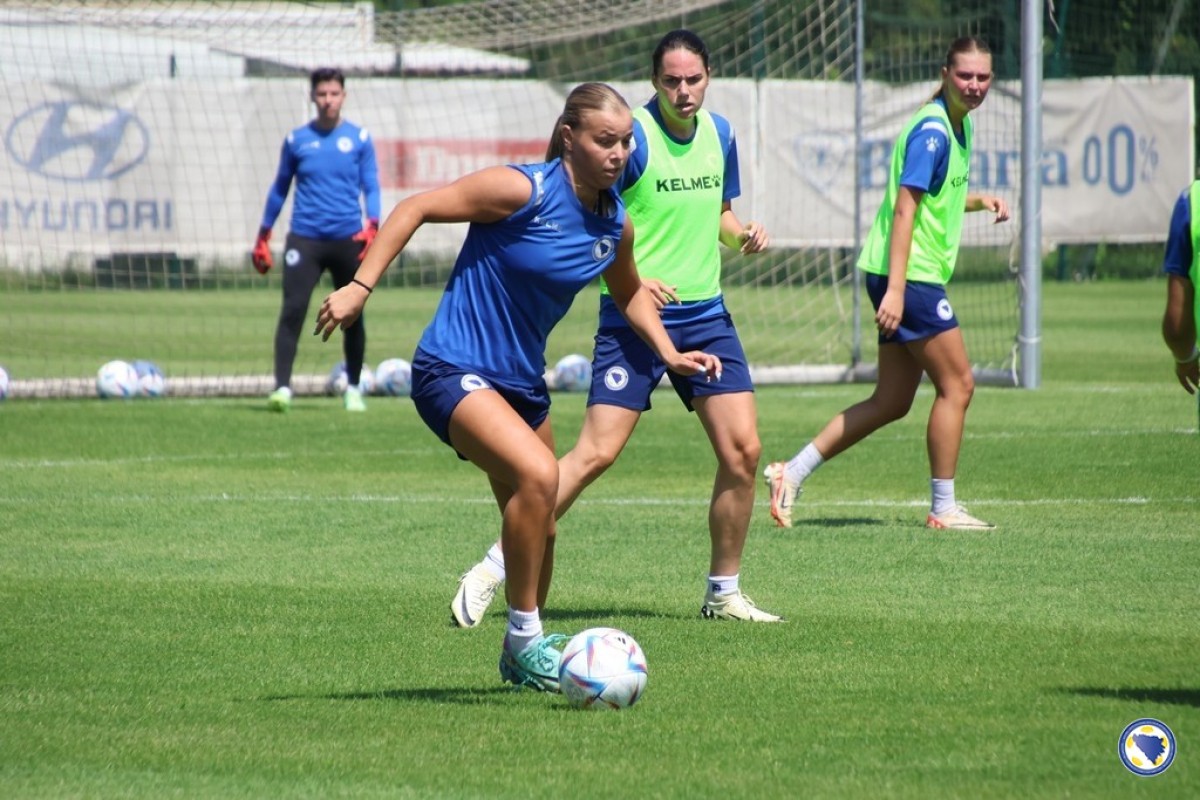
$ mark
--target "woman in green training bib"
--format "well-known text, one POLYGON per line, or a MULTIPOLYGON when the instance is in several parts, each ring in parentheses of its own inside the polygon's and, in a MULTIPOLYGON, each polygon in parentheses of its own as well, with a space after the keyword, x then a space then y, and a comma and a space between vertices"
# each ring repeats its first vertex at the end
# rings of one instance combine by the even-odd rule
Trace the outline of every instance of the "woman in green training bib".
POLYGON ((771 497, 771 513, 779 527, 791 527, 793 507, 806 479, 822 464, 884 426, 908 414, 923 374, 928 375, 936 390, 927 428, 927 447, 930 464, 932 504, 925 524, 932 529, 989 530, 996 527, 969 514, 955 499, 954 481, 966 414, 975 387, 960 327, 944 290, 956 264, 964 212, 991 211, 998 223, 1009 219, 1008 204, 1000 197, 968 193, 969 165, 974 129, 969 115, 986 97, 993 78, 991 50, 978 38, 963 37, 951 43, 941 74, 941 85, 934 97, 911 117, 895 142, 886 193, 858 261, 873 305, 879 336, 877 385, 871 397, 842 411, 791 461, 771 463, 765 473, 771 497))
MULTIPOLYGON (((752 514, 761 446, 757 432, 757 412, 748 363, 720 287, 721 245, 749 255, 763 251, 770 241, 765 228, 757 222, 742 223, 732 210, 732 200, 740 194, 736 141, 730 121, 702 108, 710 79, 709 53, 702 39, 689 30, 674 30, 662 37, 652 56, 653 98, 634 111, 634 148, 616 185, 637 231, 633 252, 639 272, 659 307, 664 327, 677 347, 700 348, 721 358, 722 374, 683 377, 670 372, 620 316, 606 288, 602 288, 587 414, 576 446, 561 458, 556 517, 562 517, 583 490, 615 463, 641 417, 651 406, 651 393, 666 374, 687 410, 695 412, 712 446, 717 465, 707 518, 711 554, 700 613, 706 619, 777 623, 782 618, 759 607, 741 591, 740 564, 752 514)), ((463 575, 451 606, 454 621, 462 627, 477 626, 505 575, 503 555, 497 542, 484 559, 463 575)), ((545 558, 552 558, 552 538, 545 558)))

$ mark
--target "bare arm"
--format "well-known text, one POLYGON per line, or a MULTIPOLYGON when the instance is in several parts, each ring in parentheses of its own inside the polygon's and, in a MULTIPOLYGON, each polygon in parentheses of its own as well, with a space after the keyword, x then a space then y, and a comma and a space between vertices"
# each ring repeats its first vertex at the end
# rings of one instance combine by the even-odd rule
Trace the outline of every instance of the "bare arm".
POLYGON ((907 267, 912 241, 916 210, 924 195, 922 191, 901 185, 899 189, 893 210, 892 226, 889 240, 888 263, 888 286, 875 317, 877 328, 886 335, 893 335, 898 328, 904 312, 904 296, 907 278, 907 267))
POLYGON ((731 203, 726 200, 722 205, 719 236, 721 243, 730 248, 739 250, 744 254, 751 254, 761 252, 769 245, 769 237, 764 227, 759 223, 752 221, 744 225, 739 220, 732 210, 731 203))
POLYGON ((966 212, 991 211, 995 213, 994 223, 1006 222, 1010 217, 1009 209, 1005 200, 997 196, 977 194, 968 194, 965 206, 966 212))
POLYGON ((371 289, 377 284, 390 264, 408 243, 416 230, 426 223, 477 222, 496 222, 520 209, 531 198, 532 186, 523 174, 509 167, 492 167, 467 175, 448 185, 412 196, 398 203, 383 224, 350 283, 326 297, 318 314, 316 331, 326 340, 338 327, 347 328, 359 316, 371 289))
POLYGON ((604 278, 612 298, 632 328, 654 351, 670 370, 683 375, 692 375, 702 371, 719 380, 722 362, 716 356, 697 351, 678 353, 662 324, 657 305, 649 290, 642 283, 633 260, 633 225, 627 216, 615 261, 604 271, 604 278))
POLYGON ((1195 288, 1189 278, 1171 273, 1168 277, 1167 302, 1162 324, 1162 335, 1176 362, 1175 367, 1176 376, 1183 388, 1193 394, 1200 385, 1200 354, 1197 350, 1197 335, 1194 312, 1195 288))

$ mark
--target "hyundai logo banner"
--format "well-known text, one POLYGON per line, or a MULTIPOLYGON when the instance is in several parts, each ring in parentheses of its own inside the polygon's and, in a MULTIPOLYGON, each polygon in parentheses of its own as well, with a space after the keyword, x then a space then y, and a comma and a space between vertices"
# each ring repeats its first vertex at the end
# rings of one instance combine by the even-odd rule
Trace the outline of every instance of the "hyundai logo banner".
MULTIPOLYGON (((22 82, 5 86, 0 104, 0 269, 9 264, 61 270, 71 259, 88 259, 122 250, 171 250, 207 265, 244 263, 287 132, 311 118, 305 79, 231 79, 188 81, 161 79, 85 95, 52 83, 22 82)), ((845 83, 715 80, 706 105, 731 120, 737 136, 742 194, 734 202, 741 217, 762 220, 778 246, 852 246, 855 177, 864 191, 860 224, 868 227, 883 193, 893 140, 908 116, 931 95, 933 81, 901 87, 867 84, 863 145, 854 147, 854 86, 845 83)), ((1045 82, 1043 94, 1043 233, 1047 242, 1162 240, 1174 200, 1192 175, 1194 114, 1192 78, 1130 78, 1045 82)), ((492 163, 537 161, 563 101, 558 87, 533 81, 355 79, 344 114, 369 129, 376 143, 385 211, 403 197, 492 163)), ((999 81, 975 116, 976 139, 970 173, 971 189, 1000 194, 1016 209, 1020 198, 1020 84, 999 81)), ((454 250, 466 226, 430 226, 413 237, 412 250, 454 250)), ((1016 231, 981 225, 967 228, 963 244, 996 244, 984 237, 1013 237, 1016 231)), ((647 101, 653 90, 645 81, 616 84, 632 105, 647 101)), ((276 226, 286 228, 291 208, 286 206, 276 226)))
POLYGON ((7 128, 4 145, 12 159, 28 170, 46 177, 78 182, 114 180, 143 163, 150 146, 149 132, 144 123, 130 110, 84 102, 60 100, 39 105, 24 111, 7 128))

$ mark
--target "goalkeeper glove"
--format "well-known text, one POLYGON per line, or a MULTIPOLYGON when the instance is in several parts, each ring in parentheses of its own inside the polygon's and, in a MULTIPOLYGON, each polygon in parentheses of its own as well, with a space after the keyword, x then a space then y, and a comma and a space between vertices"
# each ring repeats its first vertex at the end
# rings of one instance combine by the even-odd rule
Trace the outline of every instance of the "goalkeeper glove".
POLYGON ((377 235, 379 224, 377 219, 368 219, 366 226, 357 234, 351 238, 355 241, 362 242, 363 245, 358 257, 359 262, 361 262, 367 250, 377 235))
POLYGON ((251 256, 252 263, 255 269, 261 274, 265 275, 273 266, 273 260, 269 245, 271 234, 271 228, 262 227, 259 231, 251 256))

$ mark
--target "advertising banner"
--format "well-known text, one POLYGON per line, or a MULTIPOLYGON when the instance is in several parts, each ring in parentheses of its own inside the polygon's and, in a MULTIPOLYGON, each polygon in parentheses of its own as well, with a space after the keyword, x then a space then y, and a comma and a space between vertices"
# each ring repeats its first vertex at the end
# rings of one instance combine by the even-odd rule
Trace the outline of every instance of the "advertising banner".
MULTIPOLYGON (((307 80, 223 79, 209 80, 156 79, 101 91, 32 81, 0 108, 0 269, 88 269, 95 259, 117 253, 170 252, 207 266, 245 262, 278 162, 280 147, 289 131, 311 119, 307 80)), ((934 85, 865 86, 861 146, 855 147, 855 87, 834 82, 715 80, 705 106, 730 119, 737 134, 742 194, 733 206, 741 218, 763 220, 777 246, 851 247, 855 240, 855 187, 863 189, 857 224, 865 232, 880 201, 894 139, 907 118, 929 95, 934 85)), ((1172 203, 1195 174, 1193 89, 1190 77, 1047 80, 1043 90, 1042 225, 1044 244, 1164 240, 1172 203)), ((399 200, 489 165, 540 160, 569 86, 524 80, 350 79, 344 116, 370 130, 376 145, 385 214, 399 200)), ((1020 202, 1020 85, 1000 81, 974 117, 977 132, 970 178, 972 190, 1003 195, 1016 213, 1020 202)), ((451 251, 460 244, 465 226, 451 225, 422 229, 410 245, 411 252, 451 251)), ((644 102, 653 94, 648 80, 616 85, 633 106, 644 102)), ((286 231, 290 202, 275 226, 286 231)), ((1015 225, 994 236, 1014 237, 1015 225)))

